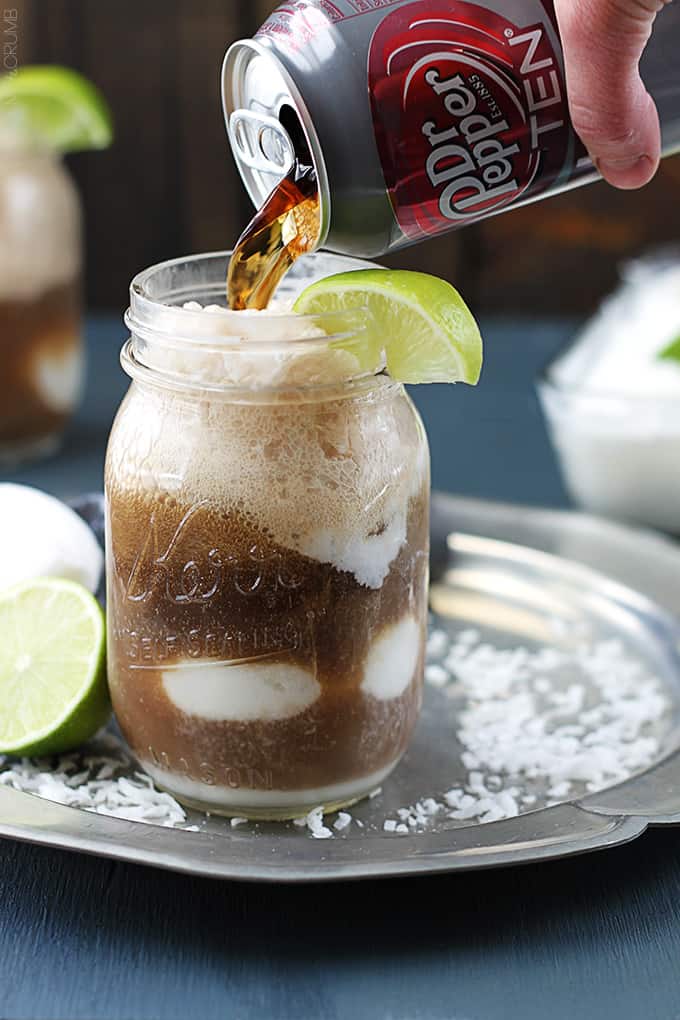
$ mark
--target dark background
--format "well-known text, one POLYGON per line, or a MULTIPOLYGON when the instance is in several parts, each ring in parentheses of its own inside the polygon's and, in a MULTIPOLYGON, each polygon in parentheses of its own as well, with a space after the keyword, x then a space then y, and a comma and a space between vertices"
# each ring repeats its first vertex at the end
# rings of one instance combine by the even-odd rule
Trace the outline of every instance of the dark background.
MULTIPOLYGON (((268 0, 11 0, 19 15, 19 63, 44 62, 68 64, 92 78, 107 96, 115 116, 116 140, 110 151, 73 156, 69 162, 81 188, 87 215, 88 293, 90 306, 118 310, 125 305, 129 279, 139 270, 159 260, 191 252, 230 247, 245 224, 251 208, 230 156, 220 107, 219 70, 226 46, 237 37, 252 34, 274 4, 268 0)), ((477 312, 586 314, 613 285, 620 260, 651 245, 680 239, 680 159, 667 160, 653 185, 639 193, 619 193, 601 183, 392 255, 390 264, 438 273, 455 281, 477 312)))

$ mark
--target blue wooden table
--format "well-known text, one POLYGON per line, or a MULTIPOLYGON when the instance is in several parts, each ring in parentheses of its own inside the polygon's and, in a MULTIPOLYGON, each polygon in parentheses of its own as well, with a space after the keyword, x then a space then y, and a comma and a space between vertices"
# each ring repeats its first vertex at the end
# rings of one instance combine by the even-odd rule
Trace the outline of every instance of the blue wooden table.
MULTIPOLYGON (((652 831, 630 846, 568 861, 478 874, 298 888, 213 882, 0 840, 0 1019, 5 1020, 339 1020, 675 1020, 680 1017, 680 832, 652 831)), ((533 375, 570 333, 568 323, 491 322, 486 326, 487 368, 479 391, 426 386, 414 394, 430 431, 435 486, 469 495, 563 506, 565 501, 531 385, 533 375)), ((89 330, 90 366, 88 396, 61 455, 52 462, 20 471, 11 477, 68 496, 100 487, 105 439, 125 382, 116 365, 124 329, 111 319, 92 319, 89 330)))

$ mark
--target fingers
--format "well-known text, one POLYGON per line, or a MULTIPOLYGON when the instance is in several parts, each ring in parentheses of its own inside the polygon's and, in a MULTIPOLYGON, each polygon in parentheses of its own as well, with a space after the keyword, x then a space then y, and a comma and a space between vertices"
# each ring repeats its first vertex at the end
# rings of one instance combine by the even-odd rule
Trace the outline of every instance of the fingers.
POLYGON ((649 38, 656 13, 664 6, 664 0, 556 0, 556 11, 564 48, 571 117, 575 129, 604 178, 619 188, 637 188, 647 183, 655 174, 660 158, 660 130, 658 114, 654 102, 642 83, 638 68, 640 57, 649 38))

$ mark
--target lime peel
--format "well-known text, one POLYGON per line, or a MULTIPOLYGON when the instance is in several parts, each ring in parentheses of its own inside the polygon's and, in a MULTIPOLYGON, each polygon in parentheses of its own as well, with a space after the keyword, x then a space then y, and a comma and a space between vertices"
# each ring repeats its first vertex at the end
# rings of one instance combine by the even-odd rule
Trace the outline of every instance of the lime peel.
POLYGON ((20 583, 0 593, 0 753, 29 756, 55 754, 73 749, 92 737, 107 720, 111 711, 105 668, 105 625, 102 609, 87 589, 73 581, 57 578, 43 578, 20 583))
POLYGON ((680 334, 664 348, 660 351, 657 357, 661 360, 669 360, 680 364, 680 334))
POLYGON ((482 366, 482 342, 477 323, 457 290, 447 282, 423 272, 376 269, 356 270, 328 277, 312 284, 301 293, 295 303, 294 310, 300 314, 315 315, 323 329, 325 315, 332 333, 338 322, 338 313, 361 308, 365 313, 365 328, 353 338, 334 341, 334 346, 349 350, 358 358, 362 368, 378 368, 383 351, 388 372, 395 380, 407 383, 443 382, 463 382, 473 385, 478 381, 482 366))
POLYGON ((6 135, 26 144, 38 146, 63 153, 89 149, 103 149, 111 144, 113 133, 111 112, 103 96, 94 84, 74 70, 56 65, 25 65, 12 74, 0 77, 0 130, 6 135))

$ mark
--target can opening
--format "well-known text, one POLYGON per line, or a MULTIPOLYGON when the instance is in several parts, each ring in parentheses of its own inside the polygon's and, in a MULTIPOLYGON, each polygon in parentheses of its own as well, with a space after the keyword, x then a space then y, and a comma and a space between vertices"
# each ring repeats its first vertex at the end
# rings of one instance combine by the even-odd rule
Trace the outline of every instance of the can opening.
POLYGON ((318 186, 321 215, 319 246, 324 243, 330 224, 330 200, 327 173, 320 144, 311 117, 288 69, 268 42, 254 39, 234 42, 225 56, 222 72, 222 101, 229 138, 238 169, 254 204, 259 210, 276 186, 297 163, 314 170, 318 186))
POLYGON ((305 132, 297 112, 291 104, 283 103, 278 112, 278 119, 289 137, 296 157, 303 164, 312 166, 314 163, 305 132))

